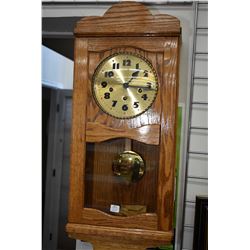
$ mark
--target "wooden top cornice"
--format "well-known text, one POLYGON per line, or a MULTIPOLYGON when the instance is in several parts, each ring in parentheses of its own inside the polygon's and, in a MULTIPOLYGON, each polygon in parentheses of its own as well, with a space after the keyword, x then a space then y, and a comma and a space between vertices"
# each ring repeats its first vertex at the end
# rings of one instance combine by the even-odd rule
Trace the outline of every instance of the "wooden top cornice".
POLYGON ((128 37, 143 36, 147 37, 166 36, 180 36, 181 32, 180 21, 175 17, 166 14, 152 15, 148 8, 142 4, 135 2, 125 1, 113 5, 112 7, 107 10, 103 16, 91 17, 86 17, 81 19, 77 24, 74 31, 76 37, 93 37, 108 36, 128 37))

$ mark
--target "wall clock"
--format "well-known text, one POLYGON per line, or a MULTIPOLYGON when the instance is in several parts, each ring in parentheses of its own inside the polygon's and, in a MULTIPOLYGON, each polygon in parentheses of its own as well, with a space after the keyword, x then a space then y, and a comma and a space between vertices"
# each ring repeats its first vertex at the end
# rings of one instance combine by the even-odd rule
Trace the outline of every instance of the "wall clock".
POLYGON ((152 15, 148 9, 141 4, 133 2, 122 2, 112 6, 102 17, 86 17, 78 22, 75 29, 75 56, 71 156, 70 184, 68 222, 66 229, 69 237, 93 243, 94 249, 140 249, 169 244, 173 238, 174 173, 175 159, 176 118, 178 89, 178 68, 180 35, 181 31, 179 20, 173 16, 165 15, 152 15))

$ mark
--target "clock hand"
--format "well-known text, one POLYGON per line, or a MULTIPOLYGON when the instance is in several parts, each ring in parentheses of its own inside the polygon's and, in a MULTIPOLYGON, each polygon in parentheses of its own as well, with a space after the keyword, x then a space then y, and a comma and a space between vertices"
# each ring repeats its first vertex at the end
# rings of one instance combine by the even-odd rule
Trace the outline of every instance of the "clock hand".
POLYGON ((140 71, 135 71, 132 75, 131 79, 127 82, 129 84, 133 79, 137 77, 140 71))
POLYGON ((128 81, 124 83, 123 84, 124 88, 128 88, 130 83, 133 79, 137 77, 140 71, 136 71, 132 73, 132 76, 129 81, 128 81))
POLYGON ((132 78, 137 77, 140 71, 141 70, 137 71, 136 71, 132 74, 132 78))
POLYGON ((154 90, 154 88, 152 88, 152 83, 150 82, 145 83, 147 84, 135 84, 129 85, 129 87, 142 88, 150 89, 154 90))

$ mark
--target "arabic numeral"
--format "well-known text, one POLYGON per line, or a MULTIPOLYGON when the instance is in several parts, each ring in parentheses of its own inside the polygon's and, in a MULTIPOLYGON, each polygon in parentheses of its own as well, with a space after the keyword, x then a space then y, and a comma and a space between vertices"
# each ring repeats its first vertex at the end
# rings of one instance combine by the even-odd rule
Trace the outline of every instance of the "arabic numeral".
POLYGON ((105 77, 113 77, 114 75, 113 71, 106 71, 105 73, 105 77))
POLYGON ((139 102, 134 102, 133 106, 134 108, 138 108, 139 106, 139 102))
POLYGON ((131 66, 131 60, 129 59, 124 59, 123 62, 123 66, 131 66))
POLYGON ((141 97, 142 99, 147 100, 148 96, 147 98, 147 94, 143 94, 141 97))
POLYGON ((112 102, 112 107, 115 107, 117 103, 116 99, 115 101, 114 99, 112 102))
POLYGON ((111 93, 108 92, 104 93, 104 97, 105 99, 109 99, 110 98, 110 94, 111 93))
POLYGON ((150 90, 152 86, 152 83, 151 82, 147 82, 147 86, 150 90))
POLYGON ((144 70, 144 77, 148 77, 148 71, 146 70, 144 70))
POLYGON ((119 63, 113 63, 113 69, 119 69, 119 63))
POLYGON ((107 86, 107 82, 102 82, 101 84, 102 88, 105 88, 107 86))
POLYGON ((122 106, 122 109, 123 111, 127 111, 128 110, 128 106, 126 104, 122 106))

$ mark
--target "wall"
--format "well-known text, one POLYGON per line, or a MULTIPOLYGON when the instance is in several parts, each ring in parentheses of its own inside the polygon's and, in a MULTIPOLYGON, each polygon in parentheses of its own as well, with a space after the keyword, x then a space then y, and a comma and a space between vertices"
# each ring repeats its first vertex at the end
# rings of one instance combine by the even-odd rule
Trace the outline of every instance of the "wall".
POLYGON ((195 214, 195 202, 196 196, 208 195, 208 53, 208 8, 208 4, 198 4, 197 13, 196 33, 197 37, 194 44, 194 56, 192 72, 193 72, 192 78, 193 84, 193 95, 190 96, 191 113, 190 114, 191 121, 189 133, 190 133, 190 138, 187 156, 187 168, 185 202, 184 229, 182 250, 189 250, 193 249, 194 216, 195 214))
POLYGON ((68 59, 52 50, 44 46, 42 46, 42 84, 49 87, 63 89, 72 89, 73 83, 73 61, 68 59))

